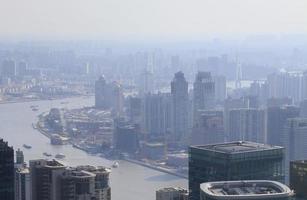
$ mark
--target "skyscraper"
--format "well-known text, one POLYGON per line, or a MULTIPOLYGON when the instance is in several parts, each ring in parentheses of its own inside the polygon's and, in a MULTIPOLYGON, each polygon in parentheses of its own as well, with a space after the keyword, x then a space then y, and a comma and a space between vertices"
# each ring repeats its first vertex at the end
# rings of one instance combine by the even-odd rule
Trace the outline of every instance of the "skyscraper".
POLYGON ((27 166, 17 167, 15 174, 15 200, 32 200, 32 197, 31 192, 32 194, 31 187, 31 178, 29 168, 25 167, 27 166))
POLYGON ((290 186, 295 192, 297 197, 300 198, 306 199, 307 197, 307 189, 306 191, 307 185, 307 160, 297 160, 295 161, 291 161, 290 164, 290 186))
POLYGON ((216 181, 241 180, 272 180, 284 182, 284 167, 283 163, 284 157, 284 147, 272 146, 258 143, 246 142, 232 142, 230 143, 226 143, 213 145, 195 146, 190 147, 189 152, 189 184, 190 200, 198 200, 200 195, 200 184, 205 182, 216 181))
POLYGON ((3 141, 3 139, 0 139, 0 199, 7 200, 14 200, 14 151, 12 147, 9 147, 7 142, 3 141))
POLYGON ((145 95, 144 102, 144 126, 145 130, 148 135, 147 139, 154 138, 159 139, 164 139, 167 132, 170 128, 171 124, 170 123, 171 117, 170 119, 171 111, 171 97, 169 94, 165 93, 151 94, 150 93, 145 95))
POLYGON ((282 137, 286 151, 286 160, 285 158, 286 164, 286 182, 288 182, 289 174, 289 165, 290 161, 299 160, 306 160, 307 158, 307 147, 306 149, 307 143, 307 118, 291 118, 289 119, 288 119, 284 128, 283 137, 282 137))
POLYGON ((229 141, 237 141, 239 140, 257 142, 264 143, 265 141, 265 111, 260 109, 253 109, 249 108, 251 109, 235 109, 230 111, 229 116, 229 141))
POLYGON ((188 101, 189 103, 188 94, 188 83, 185 78, 183 73, 181 71, 176 73, 175 72, 175 76, 171 84, 172 108, 172 140, 177 142, 181 140, 184 140, 185 138, 188 134, 188 101))
POLYGON ((104 77, 100 75, 100 77, 95 83, 95 107, 99 109, 112 109, 113 113, 113 114, 117 116, 121 114, 123 110, 123 102, 124 100, 123 93, 121 85, 117 82, 116 81, 109 83, 107 83, 104 77))
POLYGON ((22 164, 23 166, 24 162, 24 154, 23 153, 19 148, 16 152, 16 164, 22 164))
POLYGON ((107 84, 105 78, 102 76, 100 76, 98 80, 95 83, 95 107, 97 108, 104 109, 108 108, 106 96, 107 91, 107 84))
POLYGON ((297 117, 299 116, 299 108, 294 106, 284 106, 280 107, 268 107, 267 110, 267 143, 273 145, 284 146, 284 144, 282 140, 283 134, 284 125, 286 124, 287 119, 297 117))
POLYGON ((210 72, 198 72, 196 76, 194 84, 193 97, 194 114, 192 115, 195 117, 197 113, 198 110, 206 110, 213 109, 215 104, 215 82, 212 77, 210 72))
POLYGON ((31 186, 32 190, 32 200, 57 200, 61 199, 61 178, 60 178, 63 172, 65 171, 66 167, 62 164, 55 160, 49 161, 41 159, 42 160, 31 160, 30 163, 31 186))
POLYGON ((302 100, 306 100, 307 98, 307 72, 306 70, 303 74, 302 81, 302 100))

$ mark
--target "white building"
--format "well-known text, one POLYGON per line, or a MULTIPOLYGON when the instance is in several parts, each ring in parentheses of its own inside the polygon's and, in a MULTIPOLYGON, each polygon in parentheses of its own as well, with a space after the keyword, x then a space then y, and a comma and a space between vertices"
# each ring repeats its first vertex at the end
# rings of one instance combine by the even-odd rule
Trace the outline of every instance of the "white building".
POLYGON ((290 200, 294 193, 285 185, 281 183, 273 181, 257 180, 247 180, 245 181, 234 181, 216 182, 212 182, 204 183, 200 185, 201 191, 201 200, 269 200, 267 199, 274 200, 272 199, 281 200, 290 200))

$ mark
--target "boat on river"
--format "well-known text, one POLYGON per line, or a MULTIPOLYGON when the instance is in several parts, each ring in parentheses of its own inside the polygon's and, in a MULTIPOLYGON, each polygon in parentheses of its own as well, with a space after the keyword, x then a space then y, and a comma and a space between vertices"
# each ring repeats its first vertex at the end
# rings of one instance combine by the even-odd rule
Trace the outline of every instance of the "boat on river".
POLYGON ((60 159, 64 159, 66 156, 64 154, 60 153, 58 154, 57 155, 56 153, 55 158, 60 159))
POLYGON ((32 146, 25 144, 23 144, 23 147, 27 149, 31 149, 32 147, 32 146))

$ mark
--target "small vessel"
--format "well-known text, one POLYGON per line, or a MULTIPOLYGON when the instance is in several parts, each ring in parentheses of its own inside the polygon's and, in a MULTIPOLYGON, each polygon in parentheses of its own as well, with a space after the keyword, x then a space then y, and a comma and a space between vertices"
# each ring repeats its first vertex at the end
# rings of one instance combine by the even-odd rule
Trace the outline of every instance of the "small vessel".
POLYGON ((32 147, 32 146, 25 144, 23 144, 23 147, 27 149, 31 149, 32 147))
POLYGON ((33 129, 37 129, 37 125, 33 123, 32 122, 32 127, 33 129))
POLYGON ((52 155, 52 154, 45 152, 44 151, 43 155, 49 157, 53 156, 52 155))
POLYGON ((32 108, 32 111, 38 111, 38 108, 32 108))
POLYGON ((56 153, 55 158, 60 159, 62 159, 66 157, 64 154, 60 153, 58 154, 57 155, 56 153))
POLYGON ((113 168, 118 168, 119 166, 119 164, 116 160, 112 165, 113 168))

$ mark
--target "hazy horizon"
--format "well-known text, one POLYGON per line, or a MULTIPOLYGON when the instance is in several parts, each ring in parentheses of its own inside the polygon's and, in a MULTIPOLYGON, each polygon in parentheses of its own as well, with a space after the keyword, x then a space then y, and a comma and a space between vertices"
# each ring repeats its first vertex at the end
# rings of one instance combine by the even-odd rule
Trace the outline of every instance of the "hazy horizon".
POLYGON ((153 1, 135 0, 127 1, 115 0, 111 1, 99 0, 68 0, 64 1, 56 0, 51 1, 33 0, 23 1, 11 0, 1 3, 0 12, 0 37, 6 39, 83 39, 128 40, 200 40, 206 38, 211 38, 227 36, 268 35, 283 35, 292 34, 307 35, 307 1, 301 0, 292 1, 288 0, 209 0, 177 1, 173 0, 165 1, 159 0, 153 1))

